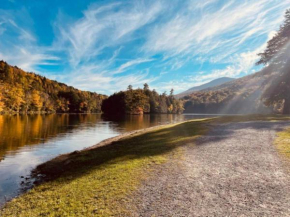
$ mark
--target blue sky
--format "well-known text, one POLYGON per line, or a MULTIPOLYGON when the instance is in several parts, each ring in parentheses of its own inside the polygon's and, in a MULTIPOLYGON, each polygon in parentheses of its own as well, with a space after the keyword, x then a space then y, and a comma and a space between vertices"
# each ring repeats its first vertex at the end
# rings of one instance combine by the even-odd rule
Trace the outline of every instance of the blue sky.
POLYGON ((272 36, 282 23, 285 10, 290 7, 290 0, 185 0, 134 0, 130 1, 88 0, 49 0, 1 0, 0 7, 0 58, 27 71, 32 71, 53 79, 63 82, 81 89, 107 94, 126 89, 130 83, 136 88, 148 83, 150 87, 162 92, 174 88, 176 93, 222 76, 235 77, 240 77, 254 72, 259 69, 253 65, 258 59, 256 54, 264 50, 267 40, 272 36))

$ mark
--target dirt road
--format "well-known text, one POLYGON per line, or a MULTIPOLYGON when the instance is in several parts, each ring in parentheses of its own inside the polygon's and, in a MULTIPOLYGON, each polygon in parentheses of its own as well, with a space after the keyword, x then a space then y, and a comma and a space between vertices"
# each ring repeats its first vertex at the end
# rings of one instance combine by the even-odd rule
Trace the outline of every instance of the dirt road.
POLYGON ((184 156, 177 160, 173 160, 162 166, 155 176, 149 180, 147 180, 135 195, 135 205, 132 206, 132 215, 137 216, 284 216, 290 216, 290 178, 287 171, 287 166, 275 149, 273 142, 276 132, 288 126, 290 123, 282 122, 247 122, 245 123, 236 123, 216 125, 207 135, 202 137, 194 144, 188 144, 183 150, 184 156))

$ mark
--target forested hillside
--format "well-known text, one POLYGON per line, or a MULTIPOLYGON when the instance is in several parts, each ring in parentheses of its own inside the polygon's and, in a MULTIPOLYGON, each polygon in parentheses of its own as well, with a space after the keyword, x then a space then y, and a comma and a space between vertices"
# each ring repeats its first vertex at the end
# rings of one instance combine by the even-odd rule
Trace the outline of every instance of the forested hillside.
POLYGON ((137 89, 133 90, 132 85, 129 86, 127 91, 121 91, 112 95, 108 98, 103 101, 102 110, 104 113, 111 114, 132 114, 155 113, 182 113, 183 109, 182 102, 174 98, 173 91, 172 89, 169 96, 164 93, 160 95, 154 90, 150 90, 148 85, 144 84, 144 89, 137 89))
POLYGON ((24 112, 24 113, 35 112, 101 112, 101 105, 102 101, 106 96, 91 92, 78 90, 72 87, 63 84, 32 73, 28 73, 16 67, 9 66, 5 61, 0 61, 0 113, 5 113, 24 112))
POLYGON ((266 88, 268 83, 277 76, 277 72, 269 73, 269 69, 265 67, 262 71, 227 83, 210 89, 193 93, 187 96, 183 97, 184 103, 185 112, 190 113, 207 113, 230 114, 238 114, 261 113, 266 113, 281 112, 282 106, 282 102, 277 103, 272 105, 265 105, 265 104, 261 97, 266 88))
POLYGON ((187 90, 176 95, 174 96, 178 99, 193 93, 199 91, 200 91, 218 86, 231 81, 236 80, 233 78, 226 77, 223 77, 216 79, 202 85, 193 87, 187 90))

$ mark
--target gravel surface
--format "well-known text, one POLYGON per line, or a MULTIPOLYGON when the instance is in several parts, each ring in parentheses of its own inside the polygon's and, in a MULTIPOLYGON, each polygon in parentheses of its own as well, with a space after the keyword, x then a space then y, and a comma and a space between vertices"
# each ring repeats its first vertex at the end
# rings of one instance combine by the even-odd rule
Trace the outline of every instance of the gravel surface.
POLYGON ((284 163, 273 145, 273 141, 277 132, 290 124, 286 122, 246 122, 244 123, 236 123, 216 125, 207 135, 202 137, 195 144, 188 144, 184 149, 184 155, 179 159, 173 159, 165 165, 161 166, 153 177, 146 181, 143 185, 133 197, 135 202, 129 206, 133 216, 249 216, 290 216, 290 178, 286 169, 288 165, 284 163))

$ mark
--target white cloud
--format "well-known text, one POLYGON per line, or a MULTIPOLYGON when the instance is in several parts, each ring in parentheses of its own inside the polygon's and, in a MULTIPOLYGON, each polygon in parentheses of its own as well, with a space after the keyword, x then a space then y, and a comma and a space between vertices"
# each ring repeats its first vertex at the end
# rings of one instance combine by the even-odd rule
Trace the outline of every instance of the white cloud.
POLYGON ((197 8, 198 9, 202 9, 206 8, 206 7, 211 5, 212 4, 217 2, 217 0, 206 0, 202 1, 198 0, 192 0, 191 3, 192 4, 189 4, 193 9, 197 8))
POLYGON ((72 66, 76 66, 81 62, 85 62, 91 60, 101 53, 103 49, 117 45, 130 39, 132 33, 154 20, 162 9, 160 4, 157 2, 149 4, 133 2, 129 4, 124 4, 116 3, 103 6, 93 5, 83 12, 84 16, 80 19, 73 23, 68 25, 62 25, 60 20, 63 16, 58 19, 58 23, 56 24, 60 32, 59 39, 56 43, 55 47, 60 47, 69 53, 69 61, 72 66))
POLYGON ((261 46, 255 50, 250 52, 245 52, 238 55, 236 55, 231 59, 232 64, 223 69, 215 69, 211 71, 212 72, 206 74, 202 73, 193 76, 189 76, 187 82, 183 82, 183 83, 180 88, 176 89, 179 90, 184 90, 188 89, 188 86, 192 87, 194 86, 198 86, 202 84, 206 83, 218 78, 223 77, 230 77, 235 78, 240 77, 241 74, 247 74, 252 73, 252 69, 254 64, 258 61, 259 57, 258 58, 257 54, 263 51, 266 46, 266 43, 261 46))
POLYGON ((174 94, 179 93, 192 87, 194 86, 192 85, 198 85, 198 83, 193 83, 192 81, 188 81, 180 80, 179 81, 175 80, 176 81, 161 82, 157 84, 159 85, 151 85, 150 88, 153 89, 157 90, 160 93, 162 93, 166 91, 168 94, 171 89, 174 89, 174 94))
MULTIPOLYGON (((51 54, 46 47, 42 47, 37 45, 37 41, 35 37, 32 32, 19 25, 12 19, 16 12, 12 11, 12 14, 3 10, 0 10, 0 58, 6 61, 10 64, 15 65, 27 71, 32 71, 37 72, 36 65, 48 65, 55 64, 59 59, 59 58, 51 54)), ((26 11, 21 11, 22 14, 26 14, 26 11)), ((29 17, 26 18, 29 20, 29 17)))
POLYGON ((68 84, 80 89, 85 90, 96 91, 102 93, 111 94, 118 91, 122 90, 126 90, 129 85, 133 85, 134 88, 143 87, 143 83, 151 83, 157 79, 154 77, 148 77, 148 72, 144 72, 140 71, 137 73, 124 76, 115 77, 105 72, 101 73, 94 73, 90 71, 79 73, 75 72, 71 75, 55 76, 59 80, 65 80, 68 84))
POLYGON ((110 73, 117 74, 121 73, 123 72, 129 68, 130 68, 135 65, 138 65, 139 64, 153 61, 155 59, 150 58, 152 59, 145 58, 141 58, 137 59, 131 60, 121 65, 115 70, 110 73))

